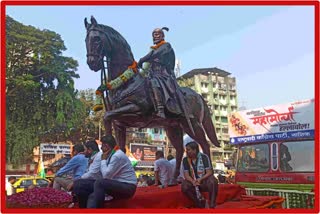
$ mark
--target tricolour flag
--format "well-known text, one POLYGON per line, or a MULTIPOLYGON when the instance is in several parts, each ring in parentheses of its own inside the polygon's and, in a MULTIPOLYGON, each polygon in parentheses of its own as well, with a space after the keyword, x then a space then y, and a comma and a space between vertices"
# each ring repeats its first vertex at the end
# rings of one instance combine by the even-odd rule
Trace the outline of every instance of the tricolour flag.
POLYGON ((133 155, 130 151, 126 145, 126 154, 131 162, 132 166, 135 167, 138 163, 138 161, 133 155))
POLYGON ((134 167, 138 164, 138 160, 135 158, 134 157, 131 153, 130 153, 129 157, 128 157, 131 162, 132 166, 134 167))
POLYGON ((42 157, 41 157, 38 163, 37 174, 39 177, 45 178, 46 174, 45 173, 44 164, 42 160, 42 157))

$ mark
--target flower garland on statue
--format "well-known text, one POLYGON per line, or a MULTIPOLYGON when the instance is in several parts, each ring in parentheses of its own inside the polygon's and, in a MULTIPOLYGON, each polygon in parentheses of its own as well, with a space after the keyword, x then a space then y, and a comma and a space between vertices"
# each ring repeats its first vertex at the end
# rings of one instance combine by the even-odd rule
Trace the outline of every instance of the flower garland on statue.
MULTIPOLYGON (((113 80, 99 86, 97 90, 96 91, 96 95, 98 95, 102 96, 103 92, 107 90, 111 90, 115 89, 119 87, 130 79, 137 73, 139 72, 138 68, 137 67, 137 62, 135 61, 133 61, 132 65, 128 66, 128 69, 121 74, 120 76, 113 80)), ((141 74, 144 76, 145 76, 150 67, 150 63, 145 63, 145 66, 143 66, 141 74)), ((151 49, 157 49, 161 46, 167 42, 164 40, 153 46, 151 46, 151 49)))
POLYGON ((167 42, 164 40, 163 40, 157 44, 153 46, 151 46, 151 49, 157 49, 161 46, 167 42))
POLYGON ((133 61, 132 65, 128 66, 128 69, 121 74, 120 76, 115 79, 110 81, 105 84, 100 85, 96 91, 96 95, 102 95, 104 91, 108 90, 112 90, 117 88, 121 86, 121 85, 125 83, 130 79, 137 73, 138 73, 137 65, 137 61, 133 61))

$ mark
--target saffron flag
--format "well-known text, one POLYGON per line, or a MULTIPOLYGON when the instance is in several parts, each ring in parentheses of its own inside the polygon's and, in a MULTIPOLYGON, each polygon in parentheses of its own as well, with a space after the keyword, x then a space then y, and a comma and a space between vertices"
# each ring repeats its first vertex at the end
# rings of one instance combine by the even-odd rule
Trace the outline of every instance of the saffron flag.
POLYGON ((45 178, 46 174, 45 173, 44 164, 42 160, 42 159, 41 157, 38 163, 37 174, 37 175, 42 178, 45 178))

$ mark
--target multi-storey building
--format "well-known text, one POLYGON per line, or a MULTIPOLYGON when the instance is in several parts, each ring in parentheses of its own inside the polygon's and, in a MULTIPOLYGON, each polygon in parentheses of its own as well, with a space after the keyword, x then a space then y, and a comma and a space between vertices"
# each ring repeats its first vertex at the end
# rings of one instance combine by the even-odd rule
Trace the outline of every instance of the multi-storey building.
POLYGON ((228 114, 237 110, 237 103, 236 80, 234 77, 230 77, 230 73, 218 68, 214 67, 215 68, 208 68, 194 69, 179 77, 178 80, 180 86, 185 86, 191 88, 201 95, 207 103, 209 108, 211 111, 211 118, 214 124, 216 131, 216 133, 221 145, 221 148, 214 148, 210 142, 211 148, 211 153, 214 160, 222 160, 227 159, 231 156, 232 150, 229 145, 228 124, 228 114))

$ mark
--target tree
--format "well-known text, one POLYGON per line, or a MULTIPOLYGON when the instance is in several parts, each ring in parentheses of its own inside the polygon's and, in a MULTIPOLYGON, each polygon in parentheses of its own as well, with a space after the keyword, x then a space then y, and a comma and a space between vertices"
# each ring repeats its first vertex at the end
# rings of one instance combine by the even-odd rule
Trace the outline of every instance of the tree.
POLYGON ((68 139, 72 134, 72 130, 78 128, 86 118, 86 114, 85 107, 81 101, 77 99, 78 93, 74 88, 74 78, 80 78, 76 72, 78 65, 77 61, 69 57, 62 56, 62 52, 66 50, 64 43, 59 34, 49 30, 41 30, 31 26, 26 26, 16 21, 10 17, 6 15, 6 154, 7 162, 12 163, 19 163, 31 160, 33 148, 41 142, 56 142, 68 139))
POLYGON ((178 85, 181 87, 187 87, 192 88, 194 85, 194 79, 190 78, 179 78, 178 80, 177 78, 178 85))
POLYGON ((99 129, 101 129, 101 133, 103 136, 103 116, 105 112, 104 110, 96 112, 95 113, 92 109, 95 103, 96 99, 95 90, 93 89, 87 89, 85 90, 81 90, 78 95, 78 97, 85 107, 86 117, 81 126, 80 125, 77 131, 76 129, 76 134, 79 141, 85 141, 89 139, 95 138, 96 140, 99 136, 99 129))

